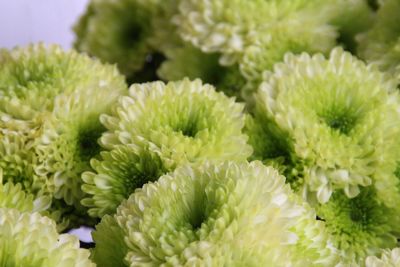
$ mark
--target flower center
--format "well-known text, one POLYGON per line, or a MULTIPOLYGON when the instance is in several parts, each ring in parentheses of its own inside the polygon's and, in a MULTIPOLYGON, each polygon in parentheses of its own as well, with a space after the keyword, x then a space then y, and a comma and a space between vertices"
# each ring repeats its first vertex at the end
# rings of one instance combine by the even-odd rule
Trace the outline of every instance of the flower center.
POLYGON ((328 202, 329 203, 321 205, 319 217, 325 219, 328 225, 332 226, 339 235, 341 231, 346 232, 346 229, 349 230, 355 227, 360 230, 367 230, 370 223, 370 219, 374 217, 374 213, 376 209, 373 192, 369 192, 370 190, 364 189, 357 197, 350 199, 342 193, 338 192, 334 194, 332 199, 328 202))
POLYGON ((132 21, 132 22, 125 26, 125 27, 121 34, 121 38, 122 38, 121 43, 122 45, 127 48, 131 48, 136 45, 141 38, 142 38, 143 32, 141 25, 134 21, 132 21))
POLYGON ((207 217, 205 213, 204 208, 199 205, 196 205, 198 206, 194 208, 192 215, 189 219, 189 223, 191 224, 193 231, 195 231, 201 228, 202 223, 206 221, 207 217))
POLYGON ((375 11, 378 10, 379 6, 378 1, 376 0, 367 0, 368 4, 370 7, 371 8, 375 11))
POLYGON ((200 130, 199 127, 197 117, 196 115, 188 115, 188 117, 179 121, 177 121, 175 126, 173 126, 174 131, 182 133, 183 135, 187 137, 194 138, 199 131, 200 130))
POLYGON ((79 154, 80 158, 85 161, 89 161, 89 160, 100 152, 101 148, 97 141, 105 130, 103 126, 101 126, 97 125, 96 127, 84 129, 78 133, 78 140, 79 154))
POLYGON ((373 197, 371 193, 364 193, 364 194, 349 201, 349 214, 350 218, 353 222, 358 224, 362 226, 368 226, 369 220, 369 218, 373 217, 373 212, 374 206, 367 202, 368 200, 364 198, 367 196, 373 197))
POLYGON ((203 223, 206 222, 209 216, 207 209, 210 203, 206 196, 206 194, 204 186, 200 184, 196 184, 196 187, 192 189, 194 189, 192 198, 188 199, 188 207, 186 220, 191 227, 191 231, 195 232, 200 229, 203 223))
MULTIPOLYGON (((127 180, 125 182, 125 197, 129 197, 130 194, 134 192, 135 189, 140 188, 146 183, 155 181, 161 176, 168 171, 163 167, 161 160, 158 158, 152 158, 146 155, 141 155, 142 163, 142 168, 138 169, 132 166, 126 165, 126 176, 127 180)), ((136 162, 132 164, 136 164, 136 162)))
POLYGON ((352 221, 359 223, 365 222, 368 216, 367 215, 362 209, 354 209, 354 207, 350 213, 350 217, 352 221))
MULTIPOLYGON (((396 168, 394 172, 394 174, 396 177, 396 178, 400 180, 400 160, 398 163, 397 161, 397 165, 396 168)), ((400 184, 397 185, 398 190, 400 190, 400 184)))
POLYGON ((195 123, 188 123, 184 128, 180 130, 182 133, 184 135, 188 137, 193 137, 191 138, 195 137, 196 133, 197 133, 197 129, 195 128, 197 128, 195 123))
POLYGON ((330 128, 339 132, 346 135, 350 133, 350 132, 353 128, 356 122, 356 119, 347 112, 345 111, 341 111, 343 112, 328 112, 321 116, 323 120, 330 128))
POLYGON ((396 177, 400 179, 400 162, 398 162, 396 168, 395 172, 394 173, 396 177))

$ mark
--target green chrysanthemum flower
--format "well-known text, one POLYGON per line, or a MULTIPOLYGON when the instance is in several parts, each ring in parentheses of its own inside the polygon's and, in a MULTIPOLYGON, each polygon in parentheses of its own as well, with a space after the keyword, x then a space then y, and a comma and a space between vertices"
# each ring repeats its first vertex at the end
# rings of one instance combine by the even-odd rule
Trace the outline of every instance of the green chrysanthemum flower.
POLYGON ((54 107, 54 98, 60 94, 67 93, 87 88, 107 86, 118 88, 125 87, 123 77, 117 73, 115 67, 102 65, 86 56, 80 55, 74 51, 64 52, 61 47, 55 45, 51 46, 46 46, 42 44, 36 44, 21 48, 16 48, 10 51, 3 49, 1 57, 4 57, 4 61, 0 66, 0 112, 1 120, 7 122, 11 119, 28 121, 34 119, 39 116, 45 111, 51 111, 54 107))
POLYGON ((366 259, 366 263, 365 266, 368 267, 396 267, 400 266, 400 248, 396 248, 392 250, 385 250, 382 254, 380 258, 378 258, 375 256, 370 256, 366 259))
POLYGON ((359 37, 359 44, 358 55, 369 62, 376 64, 380 67, 381 70, 388 71, 393 74, 395 74, 400 81, 400 18, 398 14, 400 13, 400 1, 396 0, 388 0, 383 2, 378 11, 376 20, 374 26, 367 32, 359 37))
POLYGON ((317 208, 317 214, 320 219, 325 221, 326 229, 330 236, 333 246, 339 250, 342 262, 346 264, 354 263, 362 265, 367 256, 379 255, 381 249, 392 248, 397 245, 397 235, 400 229, 399 222, 400 217, 396 209, 391 209, 380 203, 372 186, 362 189, 360 194, 357 197, 350 199, 341 192, 335 192, 328 203, 321 205, 317 208))
POLYGON ((264 166, 259 162, 237 164, 230 162, 219 165, 207 164, 194 168, 188 166, 177 169, 173 174, 163 176, 155 183, 150 183, 135 192, 118 209, 115 217, 105 216, 93 234, 95 242, 99 244, 94 250, 93 259, 100 266, 288 266, 290 259, 285 257, 295 237, 290 229, 295 225, 297 219, 303 215, 304 208, 291 199, 292 192, 275 170, 264 166))
POLYGON ((145 183, 157 180, 163 174, 167 172, 160 158, 156 155, 147 150, 131 145, 120 145, 109 151, 101 152, 101 160, 92 159, 91 164, 96 173, 90 172, 83 173, 82 178, 85 184, 81 187, 91 197, 83 199, 82 204, 90 208, 88 212, 91 216, 100 218, 106 214, 110 214, 114 213, 119 204, 138 188, 142 187, 145 183))
POLYGON ((79 241, 74 237, 66 234, 60 235, 57 233, 55 225, 53 221, 36 213, 21 213, 16 210, 0 208, 0 266, 5 267, 15 266, 34 267, 42 266, 43 267, 69 267, 73 266, 80 267, 96 266, 89 259, 89 252, 79 248, 79 241))
POLYGON ((101 114, 110 112, 111 107, 123 93, 119 88, 113 88, 107 87, 103 88, 93 87, 91 89, 87 88, 83 92, 78 91, 68 95, 59 96, 55 101, 55 107, 52 114, 47 119, 43 126, 42 133, 35 148, 39 161, 36 167, 36 172, 42 176, 46 177, 53 182, 55 198, 62 199, 69 205, 80 206, 80 200, 83 198, 84 194, 81 188, 82 181, 80 176, 85 171, 91 170, 90 165, 90 160, 99 155, 101 148, 97 142, 101 135, 105 130, 99 119, 101 114))
POLYGON ((89 5, 86 12, 74 28, 77 38, 75 44, 75 48, 93 55, 106 62, 116 63, 121 72, 131 78, 135 73, 141 69, 145 63, 148 56, 156 51, 152 44, 156 30, 153 26, 154 17, 162 16, 161 2, 158 0, 127 0, 119 1, 97 0, 92 0, 89 5))
POLYGON ((250 120, 248 126, 251 143, 255 151, 253 157, 257 159, 280 161, 285 169, 284 173, 295 187, 302 184, 305 192, 315 193, 319 201, 323 203, 327 201, 334 190, 342 188, 348 197, 355 197, 359 192, 359 186, 371 185, 373 176, 379 176, 381 171, 378 167, 382 159, 391 158, 390 147, 395 146, 398 133, 398 97, 394 83, 381 73, 339 49, 335 49, 327 60, 321 54, 311 57, 306 54, 300 56, 286 55, 284 63, 275 65, 274 73, 266 73, 265 82, 260 88, 257 97, 254 122, 250 120))
POLYGON ((241 88, 245 85, 246 81, 236 65, 232 66, 222 66, 219 62, 220 55, 217 53, 205 53, 191 45, 186 43, 169 49, 165 51, 167 60, 161 65, 158 71, 158 75, 164 80, 173 81, 181 80, 186 77, 190 79, 200 78, 204 82, 214 85, 217 90, 223 92, 229 96, 235 96, 241 100, 241 88))
POLYGON ((109 131, 102 136, 100 142, 105 148, 110 149, 121 144, 133 144, 144 147, 149 147, 149 150, 156 154, 163 160, 165 168, 170 170, 182 163, 209 160, 245 160, 251 153, 251 149, 246 143, 248 137, 241 132, 244 124, 243 104, 234 103, 234 99, 228 98, 222 93, 217 93, 211 85, 203 85, 200 80, 190 81, 186 79, 179 82, 171 82, 167 84, 159 82, 132 85, 130 89, 130 96, 122 98, 116 107, 113 116, 101 116, 102 121, 109 131))
MULTIPOLYGON (((325 4, 324 1, 307 1, 303 0, 289 1, 269 1, 259 0, 255 1, 235 0, 236 1, 227 0, 219 1, 194 0, 182 1, 180 7, 180 13, 176 19, 179 30, 183 39, 189 41, 206 52, 220 52, 224 54, 222 60, 227 64, 233 63, 244 50, 244 49, 261 41, 266 42, 274 41, 276 32, 285 37, 285 32, 279 32, 289 29, 293 32, 299 31, 294 40, 299 40, 302 44, 303 34, 305 31, 307 36, 317 34, 317 36, 326 35, 325 31, 334 31, 334 29, 327 28, 319 29, 319 27, 325 25, 331 16, 330 6, 325 4)), ((325 37, 318 40, 321 43, 326 42, 325 37)), ((336 36, 328 34, 329 38, 336 36)), ((286 39, 281 40, 286 48, 284 43, 286 39)))

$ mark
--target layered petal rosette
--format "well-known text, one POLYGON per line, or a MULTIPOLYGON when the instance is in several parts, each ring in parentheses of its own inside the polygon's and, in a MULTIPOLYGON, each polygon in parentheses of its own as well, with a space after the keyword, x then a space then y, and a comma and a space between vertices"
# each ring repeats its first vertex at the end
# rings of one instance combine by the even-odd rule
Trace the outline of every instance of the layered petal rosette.
POLYGON ((400 1, 396 0, 388 0, 383 1, 377 13, 377 17, 375 23, 371 29, 365 33, 359 36, 359 40, 358 55, 369 62, 376 64, 382 71, 387 71, 396 76, 399 81, 400 79, 400 19, 398 15, 400 11, 400 1))
POLYGON ((91 267, 96 265, 89 260, 89 251, 79 248, 79 242, 76 237, 66 234, 59 235, 56 230, 56 226, 54 222, 46 217, 42 217, 39 213, 22 213, 14 209, 8 209, 0 208, 0 248, 0 265, 5 267, 14 266, 51 267, 55 266, 60 267, 69 267, 73 266, 80 267, 91 267))
POLYGON ((170 174, 162 176, 157 182, 144 185, 122 203, 113 217, 106 215, 93 234, 96 245, 93 256, 94 261, 100 266, 281 266, 296 265, 297 259, 292 262, 293 258, 289 251, 296 242, 296 236, 293 232, 296 222, 305 215, 305 208, 295 200, 292 192, 282 177, 272 168, 263 166, 260 162, 238 164, 231 162, 221 164, 206 164, 196 167, 184 166, 170 174))
POLYGON ((165 168, 171 169, 182 163, 203 161, 207 159, 220 160, 245 160, 251 153, 251 148, 246 144, 247 136, 242 133, 245 115, 243 113, 244 106, 227 97, 222 93, 217 93, 211 85, 203 85, 200 80, 190 81, 186 79, 182 81, 166 83, 158 82, 131 85, 129 96, 122 97, 111 116, 104 115, 100 118, 108 130, 99 140, 104 148, 111 149, 122 144, 132 144, 148 148, 163 160, 165 168))
POLYGON ((396 147, 396 136, 398 136, 398 96, 394 82, 372 67, 365 64, 340 49, 334 49, 327 60, 321 55, 310 56, 306 54, 299 56, 287 55, 283 63, 275 65, 274 71, 265 73, 265 80, 258 92, 254 118, 249 120, 248 126, 250 141, 254 149, 254 158, 275 162, 283 168, 289 182, 308 196, 315 195, 321 204, 327 202, 335 190, 343 190, 350 199, 358 195, 361 186, 371 185, 374 177, 379 177, 385 170, 380 168, 382 159, 393 160, 392 147, 396 147))

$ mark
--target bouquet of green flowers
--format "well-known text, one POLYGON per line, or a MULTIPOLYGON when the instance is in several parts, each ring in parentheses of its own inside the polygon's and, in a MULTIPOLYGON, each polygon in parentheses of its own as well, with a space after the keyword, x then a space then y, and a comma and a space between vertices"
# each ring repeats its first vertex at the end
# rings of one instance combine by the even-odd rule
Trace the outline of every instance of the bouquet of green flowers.
POLYGON ((301 266, 373 267, 400 266, 400 0, 91 0, 86 11, 74 27, 76 38, 73 51, 65 51, 56 45, 37 44, 0 50, 0 267, 23 266, 41 267, 66 266, 132 267, 137 266, 301 266), (88 250, 67 231, 80 226, 93 227, 93 243, 88 250))

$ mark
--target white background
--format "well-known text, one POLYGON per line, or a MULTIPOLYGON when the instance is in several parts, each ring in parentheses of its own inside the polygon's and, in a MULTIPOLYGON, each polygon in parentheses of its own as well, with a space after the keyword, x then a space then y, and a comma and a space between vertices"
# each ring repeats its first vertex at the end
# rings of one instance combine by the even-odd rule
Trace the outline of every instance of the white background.
POLYGON ((88 0, 0 0, 0 47, 11 48, 17 45, 25 45, 34 42, 42 41, 48 43, 54 43, 62 45, 65 49, 71 47, 74 37, 73 33, 71 29, 75 22, 84 11, 88 0))

